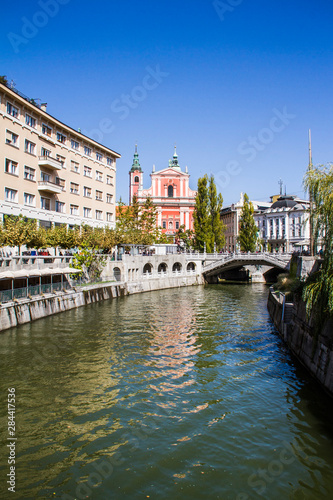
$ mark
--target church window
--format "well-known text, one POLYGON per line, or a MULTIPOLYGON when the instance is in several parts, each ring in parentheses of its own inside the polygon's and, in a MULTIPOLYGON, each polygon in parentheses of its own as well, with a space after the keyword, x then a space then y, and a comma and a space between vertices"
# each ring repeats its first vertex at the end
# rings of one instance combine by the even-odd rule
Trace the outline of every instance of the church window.
POLYGON ((170 185, 168 187, 168 197, 173 197, 173 187, 174 186, 170 185))
POLYGON ((139 183, 139 177, 137 176, 135 176, 134 181, 135 183, 139 183))

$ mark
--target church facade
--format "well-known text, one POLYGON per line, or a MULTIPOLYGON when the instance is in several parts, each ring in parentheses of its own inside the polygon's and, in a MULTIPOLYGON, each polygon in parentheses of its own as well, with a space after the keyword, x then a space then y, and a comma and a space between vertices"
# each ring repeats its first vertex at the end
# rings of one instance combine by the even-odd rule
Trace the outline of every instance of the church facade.
POLYGON ((162 228, 162 231, 168 235, 175 235, 180 226, 184 225, 186 229, 194 230, 193 219, 193 214, 195 202, 196 191, 189 188, 189 176, 187 166, 184 173, 178 162, 178 156, 175 148, 173 157, 168 166, 161 170, 155 172, 155 165, 151 174, 151 186, 147 189, 143 189, 143 172, 140 165, 138 152, 136 146, 132 167, 129 173, 130 180, 129 189, 129 201, 131 205, 134 195, 142 204, 149 196, 157 209, 157 225, 162 228))

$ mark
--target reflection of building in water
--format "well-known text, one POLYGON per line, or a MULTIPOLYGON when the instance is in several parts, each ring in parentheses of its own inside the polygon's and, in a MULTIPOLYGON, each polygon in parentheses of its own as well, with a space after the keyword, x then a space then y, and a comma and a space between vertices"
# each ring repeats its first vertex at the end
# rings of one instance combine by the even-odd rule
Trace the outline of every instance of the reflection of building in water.
MULTIPOLYGON (((178 379, 184 376, 194 365, 193 358, 200 350, 201 346, 197 344, 198 337, 195 333, 195 316, 193 308, 188 300, 184 300, 177 305, 177 314, 175 314, 175 304, 171 302, 160 304, 158 312, 160 320, 155 317, 151 319, 151 329, 153 336, 148 353, 150 355, 146 364, 151 365, 152 373, 158 378, 165 375, 160 369, 167 370, 168 381, 159 383, 157 387, 152 384, 150 386, 157 390, 166 391, 173 389, 175 385, 172 380, 178 379)), ((195 381, 187 378, 182 385, 177 383, 177 388, 191 384, 195 381)))

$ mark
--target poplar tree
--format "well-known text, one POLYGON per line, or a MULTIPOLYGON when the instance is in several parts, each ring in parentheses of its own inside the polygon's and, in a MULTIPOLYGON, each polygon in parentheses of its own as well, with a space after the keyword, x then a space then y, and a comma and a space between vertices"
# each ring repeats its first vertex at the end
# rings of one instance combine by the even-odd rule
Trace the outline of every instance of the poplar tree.
POLYGON ((223 247, 225 238, 224 235, 224 226, 220 218, 220 213, 223 202, 222 194, 217 195, 217 191, 213 174, 209 179, 206 173, 203 177, 198 179, 198 186, 195 207, 193 216, 194 218, 195 244, 196 248, 200 251, 203 251, 206 243, 206 250, 209 254, 214 251, 214 245, 218 251, 223 247))
POLYGON ((258 229, 253 216, 254 212, 254 208, 252 202, 250 202, 247 194, 245 192, 244 197, 244 201, 240 219, 240 223, 238 241, 240 243, 240 247, 241 251, 248 252, 254 252, 256 249, 257 237, 258 229))
POLYGON ((225 227, 221 219, 220 214, 222 208, 223 202, 223 198, 220 192, 218 195, 213 175, 211 175, 209 183, 209 208, 210 216, 211 234, 211 238, 210 251, 214 251, 214 244, 217 251, 221 250, 225 243, 225 234, 224 236, 225 227))

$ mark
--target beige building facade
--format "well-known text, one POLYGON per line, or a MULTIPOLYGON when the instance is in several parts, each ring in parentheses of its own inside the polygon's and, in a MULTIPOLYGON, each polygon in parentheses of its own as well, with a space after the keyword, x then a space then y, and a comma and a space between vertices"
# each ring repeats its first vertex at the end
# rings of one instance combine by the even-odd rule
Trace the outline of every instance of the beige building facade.
POLYGON ((0 83, 0 217, 2 221, 5 215, 20 215, 38 220, 41 226, 48 227, 55 225, 65 224, 70 228, 76 225, 88 224, 94 227, 115 227, 116 161, 121 155, 69 127, 47 113, 45 104, 39 104, 12 88, 0 83))

